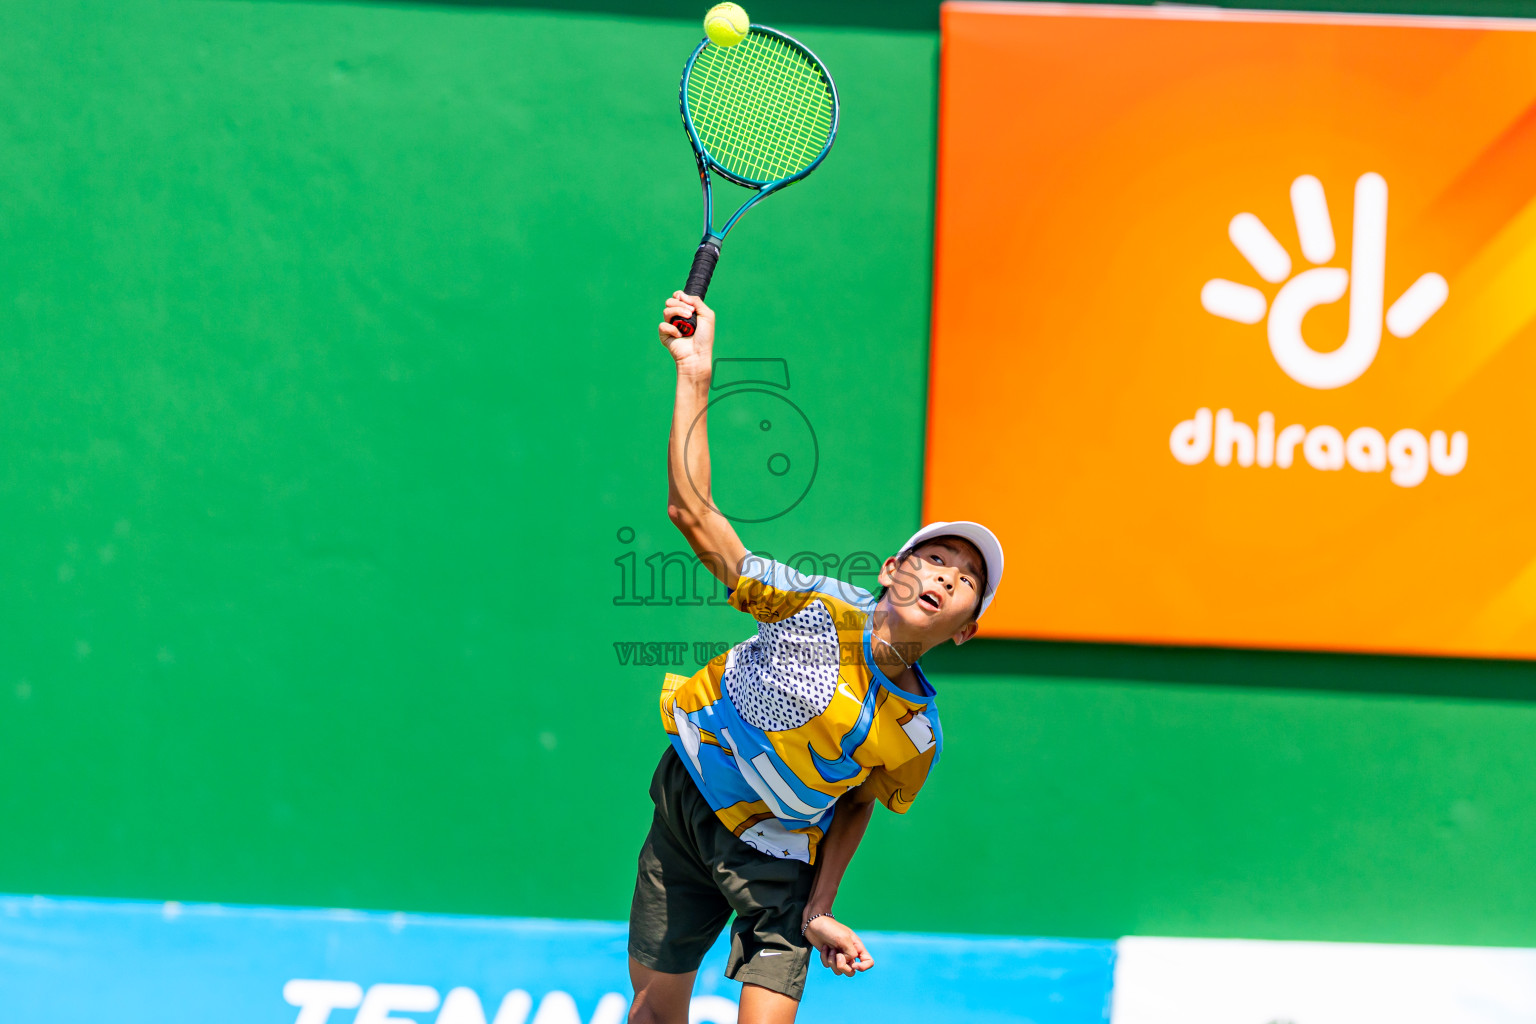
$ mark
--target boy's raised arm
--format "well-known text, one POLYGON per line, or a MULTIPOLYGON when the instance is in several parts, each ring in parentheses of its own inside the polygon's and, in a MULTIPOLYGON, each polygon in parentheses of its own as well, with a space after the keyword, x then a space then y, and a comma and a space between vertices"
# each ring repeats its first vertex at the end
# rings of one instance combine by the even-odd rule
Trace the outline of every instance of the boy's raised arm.
POLYGON ((742 559, 748 552, 728 520, 715 506, 711 497, 710 460, 707 430, 707 413, 712 373, 712 352, 715 329, 715 313, 701 300, 678 291, 668 299, 659 328, 660 339, 676 362, 677 382, 674 410, 668 449, 668 515, 706 567, 731 590, 737 588, 742 559), (670 321, 673 316, 685 317, 697 313, 697 328, 691 337, 683 337, 670 321))

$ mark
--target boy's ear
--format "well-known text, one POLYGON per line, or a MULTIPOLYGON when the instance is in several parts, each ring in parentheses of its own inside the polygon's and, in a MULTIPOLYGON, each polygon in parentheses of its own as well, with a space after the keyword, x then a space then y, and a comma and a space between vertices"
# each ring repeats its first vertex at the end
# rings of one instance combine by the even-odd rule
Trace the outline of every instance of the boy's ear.
POLYGON ((893 556, 886 559, 881 568, 878 578, 881 585, 887 589, 896 603, 912 603, 917 597, 913 574, 902 569, 902 564, 897 557, 893 556))
POLYGON ((970 622, 952 637, 954 644, 958 646, 963 644, 975 636, 979 628, 979 623, 974 620, 970 622))

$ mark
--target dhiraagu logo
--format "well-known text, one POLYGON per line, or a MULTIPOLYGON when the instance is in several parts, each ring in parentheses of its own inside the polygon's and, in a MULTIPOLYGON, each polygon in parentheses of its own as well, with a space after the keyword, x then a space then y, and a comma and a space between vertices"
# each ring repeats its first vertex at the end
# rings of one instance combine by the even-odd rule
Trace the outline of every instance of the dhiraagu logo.
POLYGON ((1323 265, 1333 261, 1337 245, 1322 183, 1310 174, 1294 179, 1290 194, 1302 255, 1316 266, 1293 275, 1291 256, 1257 216, 1244 212, 1232 217, 1228 232, 1231 241, 1262 279, 1272 284, 1284 282, 1271 304, 1260 289, 1223 279, 1210 279, 1202 289, 1201 301, 1207 312, 1244 324, 1257 324, 1268 313, 1267 332, 1271 352, 1282 370, 1295 381, 1312 389, 1336 389, 1357 380, 1373 363, 1381 345, 1383 324, 1396 338, 1411 338, 1445 302, 1450 289, 1439 273, 1425 272, 1396 300, 1383 318, 1388 189, 1381 175, 1367 172, 1356 181, 1351 269, 1323 265), (1348 290, 1350 296, 1348 332, 1342 345, 1320 351, 1309 346, 1302 334, 1302 320, 1314 307, 1339 301, 1348 290))
MULTIPOLYGON (((1232 243, 1264 282, 1280 285, 1272 300, 1258 287, 1219 278, 1208 280, 1201 290, 1201 304, 1208 313, 1246 326, 1265 322, 1269 349, 1280 369, 1294 382, 1315 390, 1344 388, 1364 375, 1379 354, 1384 329, 1398 339, 1411 339, 1449 299, 1449 284, 1438 272, 1424 272, 1385 310, 1388 188, 1383 176, 1369 171, 1355 181, 1350 267, 1330 266, 1338 251, 1324 188, 1318 177, 1304 174, 1294 179, 1289 192, 1301 254, 1313 266, 1296 272, 1291 255, 1259 217, 1243 211, 1232 218, 1227 231, 1232 243), (1303 321, 1310 310, 1342 300, 1348 294, 1348 330, 1342 343, 1315 349, 1303 336, 1303 321)), ((1347 434, 1335 426, 1289 424, 1278 430, 1274 413, 1260 412, 1253 427, 1237 418, 1230 409, 1201 409, 1173 429, 1169 446, 1176 461, 1193 466, 1213 455, 1215 464, 1287 469, 1295 465, 1298 451, 1311 468, 1330 472, 1348 467, 1366 473, 1390 472, 1389 478, 1401 487, 1422 484, 1431 468, 1445 477, 1459 473, 1467 462, 1467 437, 1462 431, 1397 429, 1388 436, 1373 426, 1356 426, 1347 434)))

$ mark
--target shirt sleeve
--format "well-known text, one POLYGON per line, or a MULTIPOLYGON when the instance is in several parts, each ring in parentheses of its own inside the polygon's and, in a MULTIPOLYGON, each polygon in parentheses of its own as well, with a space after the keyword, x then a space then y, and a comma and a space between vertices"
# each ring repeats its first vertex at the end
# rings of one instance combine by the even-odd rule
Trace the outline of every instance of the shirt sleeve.
POLYGON ((862 785, 870 788, 878 799, 890 810, 896 813, 906 813, 926 780, 934 761, 935 748, 931 748, 918 756, 893 768, 882 766, 875 767, 862 785))
POLYGON ((728 603, 733 607, 748 613, 761 622, 778 622, 793 616, 823 593, 848 599, 840 590, 854 591, 851 585, 823 576, 807 576, 786 565, 758 555, 748 554, 743 561, 737 588, 729 596, 728 603))

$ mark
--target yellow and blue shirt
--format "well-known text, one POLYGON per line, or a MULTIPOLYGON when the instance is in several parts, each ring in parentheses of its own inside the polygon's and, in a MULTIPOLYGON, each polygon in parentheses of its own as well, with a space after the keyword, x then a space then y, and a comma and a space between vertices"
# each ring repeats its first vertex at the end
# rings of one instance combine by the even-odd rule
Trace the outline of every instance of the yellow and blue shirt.
POLYGON ((891 811, 906 812, 941 753, 942 737, 932 687, 919 667, 912 668, 921 692, 900 689, 875 665, 870 644, 874 596, 858 587, 824 576, 806 576, 785 565, 749 554, 730 604, 758 619, 758 634, 711 661, 692 677, 668 674, 659 705, 666 731, 696 784, 723 824, 746 843, 771 856, 814 863, 817 845, 830 824, 837 799, 851 789, 866 784, 891 811))

